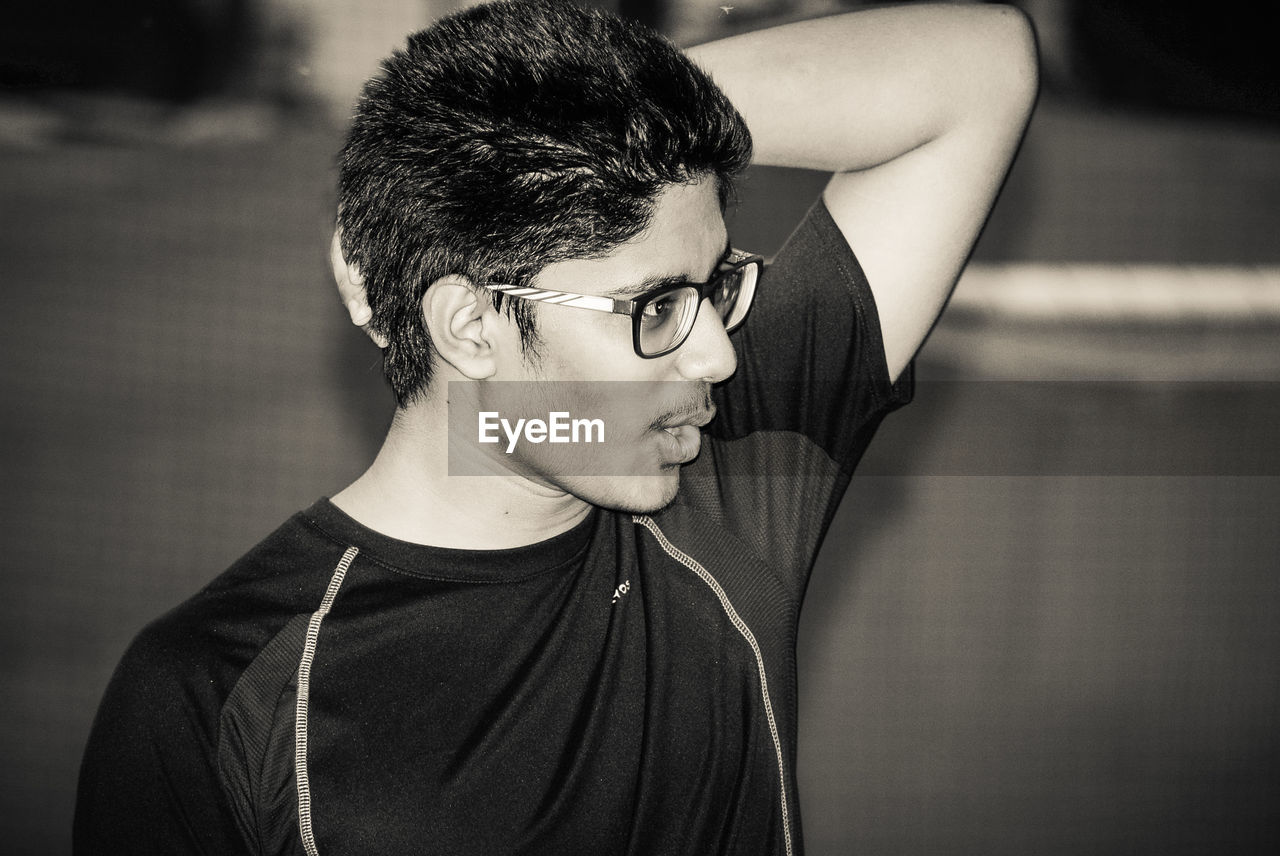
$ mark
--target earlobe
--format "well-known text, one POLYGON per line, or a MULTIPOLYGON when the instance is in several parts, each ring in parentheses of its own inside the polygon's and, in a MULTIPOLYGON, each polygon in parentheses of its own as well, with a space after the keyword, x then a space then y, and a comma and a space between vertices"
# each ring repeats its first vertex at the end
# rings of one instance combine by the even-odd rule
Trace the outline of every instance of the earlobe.
POLYGON ((451 275, 436 280, 426 289, 422 301, 424 322, 438 356, 471 380, 487 379, 497 372, 497 353, 501 346, 498 335, 500 319, 489 301, 477 292, 466 277, 451 275))

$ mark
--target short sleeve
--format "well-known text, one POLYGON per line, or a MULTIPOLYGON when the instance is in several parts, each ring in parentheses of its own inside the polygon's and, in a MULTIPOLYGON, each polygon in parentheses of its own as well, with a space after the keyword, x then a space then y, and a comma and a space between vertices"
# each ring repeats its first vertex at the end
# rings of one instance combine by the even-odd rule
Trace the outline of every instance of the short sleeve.
POLYGON ((719 415, 708 427, 703 453, 682 478, 681 502, 749 545, 799 602, 816 554, 856 466, 885 415, 911 400, 913 385, 910 365, 896 383, 890 383, 875 303, 863 271, 820 199, 765 271, 747 322, 731 336, 739 359, 736 373, 713 391, 719 415))
POLYGON ((785 431, 803 435, 846 473, 851 473, 883 416, 910 401, 913 390, 913 368, 908 366, 896 383, 890 383, 876 305, 863 270, 820 198, 765 271, 747 322, 733 337, 739 362, 735 375, 715 390, 720 417, 713 424, 712 435, 729 441, 762 431, 785 431))
POLYGON ((233 854, 247 852, 217 776, 213 750, 214 727, 199 711, 211 703, 199 697, 208 691, 208 681, 191 680, 184 656, 185 641, 157 631, 155 624, 136 639, 113 676, 97 714, 81 766, 73 833, 73 852, 79 856, 94 854, 233 854))

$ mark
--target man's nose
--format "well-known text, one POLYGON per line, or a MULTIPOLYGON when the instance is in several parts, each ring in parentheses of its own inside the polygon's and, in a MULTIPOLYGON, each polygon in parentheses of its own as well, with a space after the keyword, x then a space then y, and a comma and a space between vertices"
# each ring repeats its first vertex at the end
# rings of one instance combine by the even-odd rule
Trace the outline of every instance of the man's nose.
POLYGON ((736 370, 736 354, 720 317, 709 298, 703 300, 693 327, 688 337, 678 350, 678 369, 685 379, 714 383, 727 379, 736 370))

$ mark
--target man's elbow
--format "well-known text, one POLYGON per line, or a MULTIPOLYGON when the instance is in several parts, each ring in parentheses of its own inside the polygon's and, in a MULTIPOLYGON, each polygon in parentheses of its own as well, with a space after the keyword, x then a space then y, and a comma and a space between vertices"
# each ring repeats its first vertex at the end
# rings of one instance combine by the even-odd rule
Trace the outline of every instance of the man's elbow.
POLYGON ((1028 115, 1036 99, 1039 83, 1039 66, 1036 34, 1032 21, 1021 9, 1011 6, 993 5, 984 7, 991 18, 988 33, 990 40, 988 57, 997 66, 992 72, 993 95, 998 97, 1002 106, 1024 117, 1028 115))

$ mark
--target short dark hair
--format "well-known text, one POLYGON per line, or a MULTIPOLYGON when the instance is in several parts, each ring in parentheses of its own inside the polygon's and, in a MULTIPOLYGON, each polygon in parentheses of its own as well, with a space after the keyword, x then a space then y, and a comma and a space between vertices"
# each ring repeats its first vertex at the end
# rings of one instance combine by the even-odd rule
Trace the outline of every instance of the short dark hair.
MULTIPOLYGON (((711 79, 664 38, 638 24, 561 0, 510 0, 469 8, 411 36, 405 49, 395 52, 365 86, 340 162, 338 223, 344 256, 364 274, 373 327, 388 338, 383 369, 401 407, 426 391, 435 358, 419 305, 429 283, 455 273, 479 282, 525 283, 553 261, 601 256, 636 236, 649 224, 657 194, 668 185, 715 178, 724 207, 734 178, 750 161, 751 139, 743 120, 711 79)), ((514 312, 526 351, 536 345, 536 331, 527 301, 508 301, 506 311, 514 312)))

